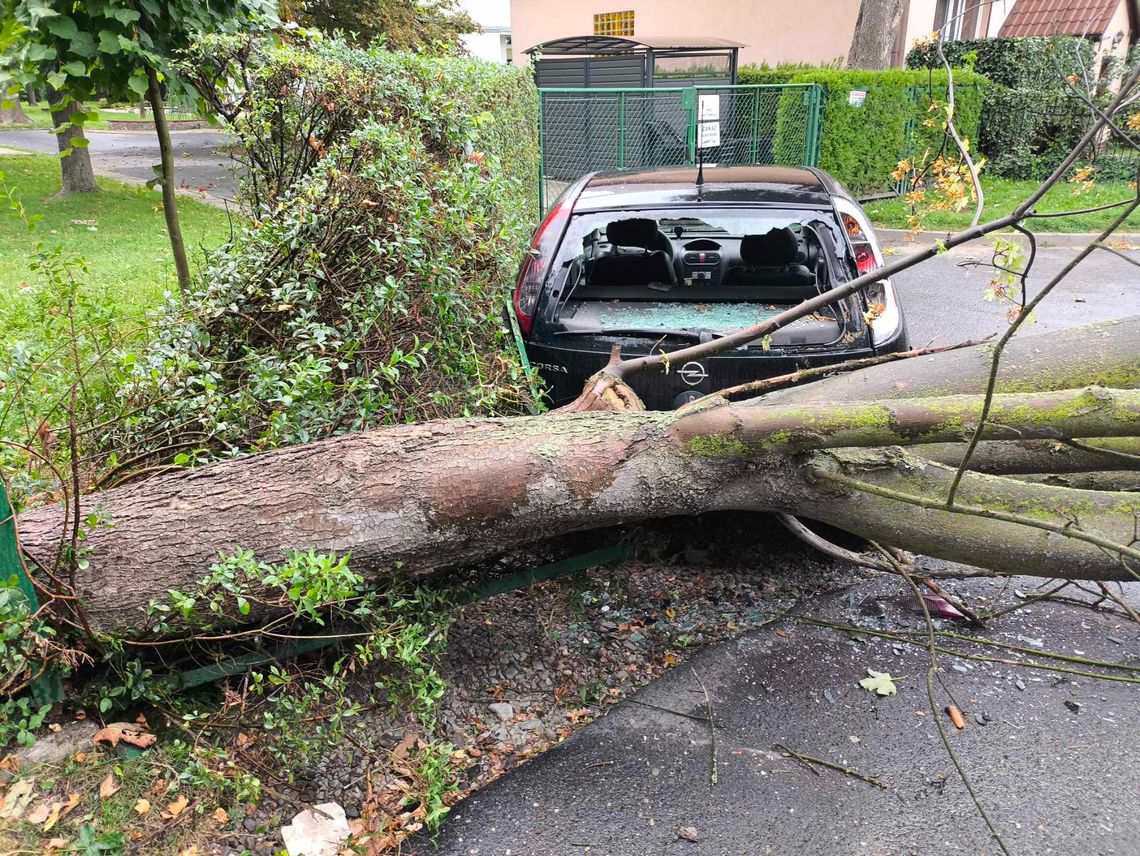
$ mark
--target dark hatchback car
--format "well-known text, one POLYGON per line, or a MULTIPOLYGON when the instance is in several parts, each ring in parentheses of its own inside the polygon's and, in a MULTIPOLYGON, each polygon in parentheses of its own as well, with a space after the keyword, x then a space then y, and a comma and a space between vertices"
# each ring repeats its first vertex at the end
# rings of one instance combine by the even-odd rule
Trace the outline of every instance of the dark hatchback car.
MULTIPOLYGON (((559 406, 577 398, 586 379, 604 366, 615 343, 625 357, 677 349, 749 326, 883 263, 879 243, 862 208, 837 180, 817 169, 767 166, 704 167, 702 175, 693 167, 611 175, 588 175, 566 189, 543 219, 521 268, 512 301, 528 359, 545 380, 552 405, 559 406)), ((885 279, 866 291, 786 326, 765 341, 634 378, 631 384, 649 409, 669 409, 729 386, 809 367, 907 349, 905 322, 892 284, 885 279)))

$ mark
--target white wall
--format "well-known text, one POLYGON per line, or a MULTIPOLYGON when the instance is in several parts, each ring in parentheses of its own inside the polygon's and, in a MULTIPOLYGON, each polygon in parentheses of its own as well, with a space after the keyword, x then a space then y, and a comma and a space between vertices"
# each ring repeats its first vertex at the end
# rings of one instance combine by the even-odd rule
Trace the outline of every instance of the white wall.
POLYGON ((511 19, 510 0, 459 0, 457 7, 468 13, 482 28, 484 32, 462 35, 463 45, 472 56, 502 64, 508 61, 508 47, 511 42, 511 19))

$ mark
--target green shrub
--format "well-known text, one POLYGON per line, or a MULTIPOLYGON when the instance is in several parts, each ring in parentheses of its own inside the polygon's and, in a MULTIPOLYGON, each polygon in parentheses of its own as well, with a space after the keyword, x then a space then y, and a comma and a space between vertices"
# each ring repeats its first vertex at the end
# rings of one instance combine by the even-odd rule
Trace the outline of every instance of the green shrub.
MULTIPOLYGON (((1074 36, 1029 37, 962 40, 948 41, 943 44, 943 53, 952 66, 969 67, 998 85, 1015 89, 1046 91, 1058 88, 1062 78, 1090 65, 1093 51, 1091 41, 1074 36)), ((943 66, 933 44, 924 44, 914 48, 906 55, 907 69, 939 69, 943 66)))
MULTIPOLYGON (((930 150, 936 153, 942 145, 946 97, 946 72, 893 70, 874 71, 831 68, 763 69, 744 67, 739 75, 742 82, 816 83, 824 88, 819 165, 857 192, 881 189, 889 184, 891 173, 901 159, 930 150), (857 106, 849 103, 849 94, 853 89, 867 92, 864 102, 857 106)), ((774 146, 774 159, 781 163, 800 163, 805 146, 803 112, 800 92, 788 91, 781 100, 774 146)), ((961 135, 977 144, 982 100, 988 80, 964 69, 955 73, 955 123, 961 135)))
MULTIPOLYGON (((1089 110, 1065 89, 1063 79, 1092 66, 1093 46, 1088 40, 1073 36, 1010 38, 953 41, 943 44, 943 52, 951 63, 968 65, 994 82, 985 92, 978 142, 980 151, 987 157, 989 173, 1007 178, 1040 180, 1049 174, 1079 140, 1089 125, 1089 110)), ((1136 172, 1132 158, 1091 153, 1084 162, 1097 166, 1097 177, 1129 180, 1136 172)), ((938 68, 941 64, 933 45, 916 47, 907 55, 908 68, 938 68)), ((1116 62, 1105 67, 1102 77, 1093 83, 1103 99, 1108 99, 1107 85, 1119 77, 1127 64, 1116 62)))
POLYGON ((273 114, 284 118, 273 134, 296 121, 314 135, 299 138, 316 155, 289 181, 275 164, 260 173, 260 203, 253 222, 238 229, 232 241, 209 256, 204 274, 172 305, 149 349, 131 357, 131 378, 122 396, 139 403, 139 411, 105 440, 121 457, 149 456, 150 463, 194 464, 215 454, 253 451, 377 425, 440 418, 515 412, 532 405, 531 386, 501 315, 534 212, 531 138, 518 132, 527 119, 513 114, 536 97, 525 73, 471 60, 355 49, 333 42, 311 52, 281 47, 248 66, 253 90, 240 96, 246 106, 235 117, 253 170, 271 153, 253 131, 273 114))

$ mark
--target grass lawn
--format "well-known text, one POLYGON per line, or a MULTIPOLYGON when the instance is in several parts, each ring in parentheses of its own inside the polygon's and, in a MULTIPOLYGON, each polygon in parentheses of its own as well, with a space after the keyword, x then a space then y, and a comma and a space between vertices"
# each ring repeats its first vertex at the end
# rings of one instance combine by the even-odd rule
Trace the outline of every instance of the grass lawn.
MULTIPOLYGON (((157 305, 164 291, 177 287, 159 192, 99 178, 102 192, 58 197, 61 176, 58 159, 45 155, 0 156, 0 172, 6 174, 2 184, 20 198, 30 215, 41 214, 44 218, 30 231, 15 213, 0 204, 0 335, 11 327, 14 305, 24 284, 35 280, 28 263, 38 244, 85 256, 90 266, 89 282, 83 284, 90 294, 104 296, 124 315, 141 313, 157 305)), ((200 248, 218 245, 229 236, 229 221, 226 212, 191 199, 180 199, 179 207, 182 229, 192 262, 201 260, 200 248)))
MULTIPOLYGON (((1051 189, 1037 206, 1040 213, 1061 212, 1092 207, 1134 197, 1135 193, 1123 182, 1096 183, 1089 190, 1083 190, 1080 185, 1065 182, 1051 189)), ((983 177, 984 204, 983 222, 1009 213, 1038 186, 1038 182, 983 177)), ((1036 221, 1035 230, 1045 232, 1097 232, 1108 226, 1119 213, 1119 209, 1036 221)), ((876 225, 885 228, 907 229, 908 207, 900 198, 870 202, 865 207, 868 214, 876 225)), ((972 208, 962 212, 933 211, 925 218, 926 231, 952 230, 968 227, 972 218, 972 208)), ((1122 232, 1140 232, 1140 212, 1134 212, 1121 228, 1122 232)))

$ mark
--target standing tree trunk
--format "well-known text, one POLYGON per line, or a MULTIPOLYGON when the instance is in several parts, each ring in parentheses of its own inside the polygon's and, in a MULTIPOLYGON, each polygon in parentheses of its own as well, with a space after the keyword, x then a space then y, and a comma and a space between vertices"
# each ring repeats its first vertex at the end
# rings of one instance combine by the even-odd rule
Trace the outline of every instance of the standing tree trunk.
POLYGON ((905 0, 862 0, 847 61, 848 68, 871 69, 885 69, 889 67, 892 49, 897 39, 905 0))
POLYGON ((0 106, 0 126, 20 124, 26 124, 29 120, 27 116, 23 111, 19 100, 15 99, 9 107, 0 106))
POLYGON ((175 176, 174 154, 165 112, 163 99, 157 75, 154 69, 147 66, 148 87, 147 96, 151 106, 159 143, 162 168, 162 190, 164 214, 175 264, 180 290, 189 288, 190 276, 188 261, 178 215, 175 176))
POLYGON ((64 104, 65 94, 53 90, 49 95, 49 101, 53 126, 57 130, 56 138, 61 157, 62 193, 83 192, 95 192, 99 190, 95 178, 85 135, 82 126, 72 122, 72 113, 82 111, 82 105, 72 100, 64 104))

